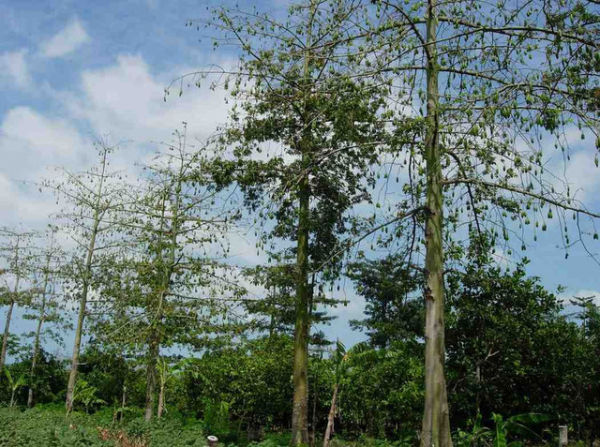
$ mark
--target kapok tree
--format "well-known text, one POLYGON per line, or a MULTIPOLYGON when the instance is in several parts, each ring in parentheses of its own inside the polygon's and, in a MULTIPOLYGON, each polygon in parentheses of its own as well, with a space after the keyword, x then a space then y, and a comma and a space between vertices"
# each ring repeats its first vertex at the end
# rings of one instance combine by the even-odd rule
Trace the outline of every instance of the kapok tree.
POLYGON ((405 154, 407 165, 406 203, 421 204, 424 210, 414 222, 418 235, 412 249, 424 248, 424 280, 426 360, 425 402, 421 443, 425 447, 451 445, 449 414, 444 368, 444 270, 447 260, 444 250, 457 237, 491 232, 494 243, 514 236, 526 250, 525 240, 531 227, 534 239, 556 212, 562 228, 565 246, 569 247, 586 233, 595 234, 593 229, 584 227, 583 216, 598 218, 600 214, 589 210, 567 183, 553 176, 548 167, 553 145, 562 150, 568 163, 570 151, 564 132, 585 129, 597 138, 599 125, 600 20, 597 1, 529 2, 525 3, 504 1, 494 3, 471 1, 446 2, 378 0, 371 14, 378 19, 366 32, 375 42, 369 49, 376 64, 374 72, 387 73, 396 87, 397 125, 404 131, 413 126, 414 143, 399 145, 391 150, 405 154), (577 232, 575 239, 569 236, 566 212, 572 212, 577 232))
POLYGON ((234 68, 215 68, 183 77, 180 84, 189 79, 199 83, 207 75, 215 75, 230 92, 235 105, 229 122, 214 143, 226 150, 226 155, 212 166, 214 178, 226 187, 241 189, 246 206, 255 216, 259 250, 289 254, 295 257, 294 274, 295 281, 292 445, 308 444, 308 349, 311 320, 310 304, 339 273, 341 254, 335 251, 348 229, 346 217, 356 204, 369 201, 368 184, 374 181, 370 167, 377 159, 377 148, 382 131, 378 114, 383 102, 381 86, 368 85, 355 73, 357 68, 369 62, 366 55, 360 55, 345 38, 355 32, 363 10, 359 5, 336 1, 309 0, 291 7, 285 20, 277 21, 271 14, 221 9, 215 11, 215 19, 211 24, 218 33, 215 43, 234 44, 239 50, 240 64, 234 68))
POLYGON ((3 282, 0 295, 4 304, 8 305, 5 322, 0 357, 0 374, 3 370, 5 365, 10 334, 10 326, 15 305, 22 304, 29 300, 31 283, 30 279, 33 242, 33 238, 37 235, 33 232, 19 229, 3 228, 0 231, 1 242, 0 248, 3 264, 0 278, 3 282))
POLYGON ((99 278, 95 273, 100 269, 104 255, 119 247, 117 228, 118 214, 122 207, 121 174, 110 169, 109 157, 115 148, 101 141, 96 144, 98 160, 96 165, 83 172, 76 172, 61 168, 55 178, 46 181, 42 184, 55 193, 60 203, 66 204, 56 217, 62 232, 74 242, 75 248, 66 267, 64 284, 66 295, 75 298, 77 305, 77 317, 66 397, 66 409, 69 414, 73 407, 73 394, 77 376, 79 359, 89 298, 91 293, 99 288, 99 278))
POLYGON ((114 276, 110 286, 104 290, 107 303, 98 307, 96 325, 98 336, 105 346, 114 346, 130 352, 141 346, 145 351, 142 355, 142 362, 146 370, 145 420, 150 420, 154 414, 159 376, 158 365, 162 349, 177 346, 181 349, 202 349, 201 338, 210 330, 211 322, 221 319, 238 288, 227 278, 228 268, 217 261, 227 250, 227 242, 224 237, 235 217, 227 203, 220 198, 217 189, 208 176, 199 175, 197 167, 206 164, 207 152, 204 147, 196 148, 187 143, 186 130, 174 133, 174 141, 166 146, 144 169, 139 186, 131 188, 127 206, 123 208, 123 217, 118 224, 127 241, 128 250, 114 259, 114 267, 105 273, 114 276))
POLYGON ((58 245, 56 238, 56 228, 47 231, 43 242, 45 246, 36 249, 32 259, 31 267, 32 283, 31 300, 24 318, 36 321, 35 330, 27 335, 32 338, 32 346, 31 367, 29 377, 29 386, 27 406, 31 408, 35 403, 35 391, 37 386, 38 364, 43 341, 48 336, 58 342, 62 341, 61 333, 65 322, 64 313, 58 297, 61 291, 61 269, 64 262, 64 252, 58 245))

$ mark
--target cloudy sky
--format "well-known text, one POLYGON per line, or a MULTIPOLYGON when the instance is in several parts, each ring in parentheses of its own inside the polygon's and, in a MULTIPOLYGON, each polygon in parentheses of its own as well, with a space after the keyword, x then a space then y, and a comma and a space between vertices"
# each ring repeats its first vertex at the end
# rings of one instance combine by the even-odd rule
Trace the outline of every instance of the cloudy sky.
MULTIPOLYGON (((214 63, 225 64, 233 55, 213 52, 209 41, 194 29, 185 26, 186 20, 206 17, 207 1, 127 0, 84 1, 66 0, 0 0, 0 158, 0 217, 3 225, 44 226, 54 202, 26 183, 48 175, 50 166, 83 167, 93 158, 92 143, 99 135, 123 144, 119 162, 129 164, 140 160, 186 121, 191 135, 201 139, 211 133, 217 125, 225 120, 227 109, 221 93, 204 88, 187 90, 183 96, 163 101, 163 89, 178 76, 214 63)), ((573 250, 565 261, 556 229, 550 228, 526 254, 531 258, 530 272, 543 278, 543 283, 553 291, 559 285, 567 286, 567 294, 596 294, 600 287, 600 269, 583 250, 573 250)), ((600 187, 600 173, 593 167, 592 140, 578 142, 567 173, 582 196, 597 206, 600 187)), ((350 306, 336 311, 340 318, 328 331, 331 336, 340 336, 349 343, 357 338, 347 328, 347 319, 359 316, 362 304, 349 289, 350 306)), ((283 0, 264 0, 264 5, 275 15, 285 7, 283 0)), ((239 250, 253 250, 252 244, 240 245, 239 250)), ((17 322, 17 327, 22 330, 24 322, 17 322)))

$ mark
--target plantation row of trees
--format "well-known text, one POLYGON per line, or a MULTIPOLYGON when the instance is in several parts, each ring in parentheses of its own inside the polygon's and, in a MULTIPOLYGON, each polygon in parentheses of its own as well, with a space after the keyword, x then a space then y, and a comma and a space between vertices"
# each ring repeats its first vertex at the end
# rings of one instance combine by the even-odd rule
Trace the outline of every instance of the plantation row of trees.
MULTIPOLYGON (((219 374, 210 368, 223 362, 227 374, 210 402, 234 406, 229 390, 236 367, 265 358, 264 368, 285 366, 293 386, 276 386, 287 409, 273 410, 269 417, 289 416, 293 445, 309 444, 309 426, 316 427, 319 383, 335 390, 328 420, 330 433, 346 368, 338 364, 328 376, 319 365, 372 359, 382 378, 364 370, 347 386, 363 383, 367 390, 341 391, 340 408, 367 409, 357 396, 370 400, 390 386, 374 416, 349 417, 349 427, 390 435, 417 431, 421 446, 451 446, 451 425, 493 411, 539 408, 591 430, 593 415, 583 384, 594 384, 593 330, 566 320, 555 297, 524 276, 524 266, 506 274, 494 267, 489 254, 500 247, 510 256, 515 243, 524 251, 556 216, 566 254, 577 244, 593 256, 594 220, 600 215, 578 199, 582 194, 550 169, 553 154, 568 163, 573 150, 572 133, 597 140, 580 150, 595 151, 599 146, 600 13, 596 1, 525 2, 309 0, 291 7, 286 18, 255 10, 216 9, 208 23, 188 23, 207 31, 216 49, 234 47, 237 65, 212 68, 183 76, 164 91, 191 94, 193 85, 225 88, 232 106, 229 120, 207 141, 193 147, 185 129, 131 182, 110 169, 111 145, 99 143, 99 164, 84 174, 65 171, 60 181, 43 182, 66 206, 55 222, 62 243, 29 244, 34 235, 7 231, 7 316, 0 369, 5 363, 13 305, 33 303, 39 322, 29 380, 33 384, 44 321, 60 324, 61 304, 76 301, 75 340, 65 398, 68 413, 76 400, 84 334, 102 355, 125 359, 120 367, 142 376, 146 419, 164 413, 167 370, 177 365, 181 385, 201 378, 202 368, 209 368, 206 382, 219 382, 219 374), (367 320, 355 324, 369 333, 371 348, 320 359, 316 354, 326 341, 313 327, 328 320, 327 307, 344 301, 338 286, 347 277, 368 301, 367 320), (240 266, 227 257, 242 232, 255 231, 257 253, 265 265, 240 266), (543 390, 556 384, 557 396, 581 395, 577 405, 546 399, 536 402, 531 373, 543 390), (574 358, 583 359, 575 377, 562 369, 574 358), (415 413, 422 410, 421 429, 415 429, 415 413), (397 395, 395 415, 385 404, 397 395)), ((253 408, 253 389, 245 402, 231 408, 237 420, 250 426, 275 423, 262 415, 270 405, 253 408)), ((597 311, 587 302, 582 312, 590 322, 597 311)), ((177 404, 190 410, 192 404, 181 397, 177 404)), ((349 376, 361 371, 359 364, 348 368, 349 376)), ((251 369, 243 380, 259 379, 251 369)))

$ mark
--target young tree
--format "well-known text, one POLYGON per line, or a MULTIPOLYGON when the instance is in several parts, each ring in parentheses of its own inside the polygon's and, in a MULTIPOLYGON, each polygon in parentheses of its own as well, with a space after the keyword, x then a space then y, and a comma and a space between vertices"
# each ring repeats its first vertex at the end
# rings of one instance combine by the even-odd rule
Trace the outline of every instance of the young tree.
POLYGON ((344 345, 338 340, 336 344, 336 349, 333 353, 331 360, 334 368, 334 383, 330 409, 328 415, 327 424, 323 440, 323 447, 329 447, 330 443, 330 439, 334 431, 334 421, 337 410, 338 398, 338 394, 343 381, 347 375, 348 365, 347 361, 349 353, 347 353, 344 345))
POLYGON ((109 156, 115 149, 102 141, 96 144, 98 154, 98 164, 87 171, 78 173, 62 169, 59 181, 49 180, 44 182, 44 186, 54 191, 59 199, 64 199, 70 207, 58 214, 58 220, 64 224, 63 228, 75 243, 75 248, 70 266, 69 276, 65 285, 78 300, 78 313, 66 397, 66 409, 69 414, 73 406, 73 394, 77 376, 79 359, 89 298, 95 286, 98 286, 98 278, 95 274, 102 262, 102 255, 118 245, 113 240, 116 219, 115 215, 122 207, 121 201, 122 193, 119 184, 120 179, 119 174, 110 170, 109 156))
POLYGON ((308 347, 311 323, 310 304, 319 294, 324 295, 323 286, 337 277, 341 258, 336 249, 347 230, 346 217, 355 204, 368 200, 367 185, 373 181, 369 166, 376 161, 380 130, 377 113, 382 105, 382 93, 378 86, 366 87, 351 71, 367 61, 364 55, 349 61, 347 55, 350 50, 344 39, 359 20, 363 7, 350 2, 311 0, 291 7, 287 19, 278 23, 270 14, 222 9, 216 12, 215 26, 220 33, 219 40, 240 45, 241 57, 238 69, 220 71, 214 70, 193 74, 195 80, 217 71, 225 77, 225 86, 232 85, 231 93, 237 105, 232 112, 230 123, 216 142, 229 149, 229 155, 213 167, 214 177, 224 185, 234 184, 241 189, 249 209, 258 213, 256 225, 262 228, 257 247, 273 252, 277 243, 295 257, 294 350, 292 445, 308 444, 308 347))
POLYGON ((35 234, 30 232, 15 230, 7 228, 0 229, 0 235, 4 241, 1 250, 5 260, 5 266, 3 270, 2 275, 5 284, 2 292, 5 303, 8 304, 5 323, 0 356, 0 374, 3 370, 5 365, 10 334, 10 326, 14 309, 16 305, 22 302, 29 292, 29 264, 31 260, 32 239, 35 234))
MULTIPOLYGON (((56 298, 57 290, 60 286, 59 279, 59 271, 64 260, 64 252, 57 246, 56 237, 56 228, 47 233, 47 244, 36 257, 35 263, 32 267, 34 279, 34 290, 29 308, 36 314, 26 314, 24 318, 37 319, 36 329, 33 333, 33 345, 29 378, 29 388, 27 405, 31 408, 34 404, 34 392, 36 384, 36 375, 42 342, 45 330, 42 329, 46 323, 62 323, 63 319, 56 298)), ((59 335, 53 332, 54 338, 61 339, 59 335)))
POLYGON ((107 307, 99 307, 98 334, 107 345, 118 343, 126 347, 145 346, 144 361, 146 372, 145 419, 150 420, 154 414, 158 376, 158 364, 162 349, 176 345, 186 349, 202 348, 200 335, 207 331, 211 320, 224 313, 228 297, 238 289, 227 279, 228 269, 214 260, 227 246, 224 236, 234 217, 226 203, 219 198, 215 186, 198 172, 197 167, 206 163, 205 148, 195 149, 188 146, 186 132, 174 132, 175 142, 167 145, 167 150, 157 155, 152 164, 144 168, 146 172, 139 193, 135 193, 126 209, 126 216, 119 224, 129 238, 130 253, 114 259, 112 267, 106 274, 114 276, 112 290, 106 289, 104 294, 110 298, 107 307))

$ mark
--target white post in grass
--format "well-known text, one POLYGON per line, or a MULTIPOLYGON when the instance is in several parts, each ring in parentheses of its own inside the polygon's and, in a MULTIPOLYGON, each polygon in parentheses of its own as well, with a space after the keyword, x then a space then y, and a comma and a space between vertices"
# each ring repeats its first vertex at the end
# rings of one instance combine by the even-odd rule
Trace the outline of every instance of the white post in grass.
POLYGON ((207 437, 208 445, 210 447, 215 447, 217 446, 218 438, 215 436, 209 436, 207 437))

